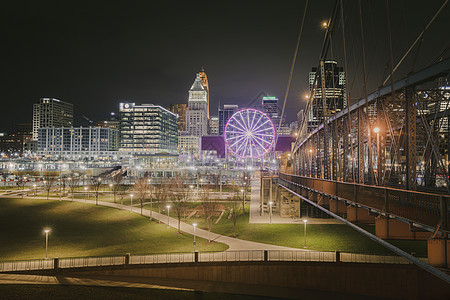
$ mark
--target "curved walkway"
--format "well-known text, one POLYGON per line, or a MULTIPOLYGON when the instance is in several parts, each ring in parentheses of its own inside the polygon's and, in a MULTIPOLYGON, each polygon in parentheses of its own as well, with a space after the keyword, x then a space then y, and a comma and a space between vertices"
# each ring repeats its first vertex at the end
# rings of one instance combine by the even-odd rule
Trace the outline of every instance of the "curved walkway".
MULTIPOLYGON (((311 251, 305 249, 293 248, 274 245, 256 242, 239 239, 222 235, 198 228, 195 229, 196 236, 207 240, 209 236, 212 241, 223 243, 230 247, 225 251, 247 250, 284 250, 311 251)), ((178 220, 163 214, 152 212, 152 218, 166 224, 169 220, 169 226, 178 229, 178 220)), ((103 201, 98 201, 98 204, 103 206, 115 208, 123 210, 131 211, 138 214, 141 212, 140 207, 132 207, 103 201)), ((194 227, 191 225, 180 221, 180 230, 186 233, 193 235, 194 233, 194 227)), ((86 203, 95 204, 95 200, 79 199, 73 199, 73 202, 86 203)), ((147 209, 143 209, 143 216, 150 217, 150 210, 147 209)), ((48 199, 45 197, 25 197, 32 199, 48 199)), ((62 201, 72 201, 72 198, 63 197, 62 201)), ((12 195, 0 195, 3 198, 11 198, 12 195)), ((52 197, 48 200, 58 200, 60 198, 52 197)))

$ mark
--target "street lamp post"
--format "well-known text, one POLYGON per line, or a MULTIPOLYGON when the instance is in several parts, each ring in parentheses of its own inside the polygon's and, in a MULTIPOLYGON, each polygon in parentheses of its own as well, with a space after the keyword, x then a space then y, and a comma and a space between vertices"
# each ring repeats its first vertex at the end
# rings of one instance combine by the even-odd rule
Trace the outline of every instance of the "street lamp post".
POLYGON ((46 254, 45 259, 48 259, 48 235, 50 231, 49 229, 45 229, 44 231, 45 233, 46 239, 45 237, 46 243, 46 254))
POLYGON ((307 224, 307 220, 305 219, 303 220, 304 224, 304 248, 308 247, 306 245, 306 240, 307 228, 306 230, 307 224))
POLYGON ((193 241, 194 252, 195 252, 196 240, 196 232, 195 232, 197 224, 195 222, 193 225, 194 232, 193 241))
POLYGON ((34 192, 34 197, 36 197, 36 184, 33 184, 34 192))
MULTIPOLYGON (((87 193, 87 197, 89 198, 89 193, 87 192, 88 188, 86 187, 84 187, 85 193, 87 193)), ((85 201, 86 203, 86 199, 85 197, 85 201)))
POLYGON ((272 224, 272 206, 273 202, 271 200, 269 203, 269 214, 270 224, 272 224))
POLYGON ((130 198, 131 202, 130 207, 130 211, 132 211, 133 200, 133 196, 135 195, 131 194, 130 193, 130 198))
POLYGON ((169 224, 170 220, 169 222, 170 218, 169 220, 170 205, 167 205, 167 218, 168 222, 167 223, 168 227, 170 227, 169 224))

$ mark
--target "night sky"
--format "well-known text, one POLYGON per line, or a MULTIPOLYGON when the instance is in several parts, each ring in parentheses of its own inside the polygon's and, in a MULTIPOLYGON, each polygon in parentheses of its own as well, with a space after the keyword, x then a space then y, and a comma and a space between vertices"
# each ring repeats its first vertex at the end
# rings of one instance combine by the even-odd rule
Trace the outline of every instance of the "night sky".
MULTIPOLYGON (((118 103, 124 101, 159 104, 168 107, 170 103, 187 103, 188 91, 198 71, 203 67, 207 74, 210 86, 211 115, 217 115, 218 103, 234 103, 245 106, 262 90, 283 100, 291 63, 304 9, 304 1, 156 1, 10 1, 1 8, 1 31, 2 46, 0 132, 9 130, 16 122, 32 122, 32 104, 42 97, 53 97, 75 104, 75 125, 84 125, 82 114, 95 121, 108 117, 109 113, 118 110, 118 103)), ((294 121, 296 112, 305 104, 303 97, 308 90, 308 72, 317 65, 325 31, 320 27, 320 23, 331 15, 335 1, 310 1, 287 108, 287 120, 294 121)), ((391 2, 391 15, 393 30, 394 61, 397 62, 444 1, 412 1, 401 0, 391 2)), ((384 1, 363 1, 369 85, 371 90, 379 86, 387 74, 388 53, 385 20, 384 1)), ((344 4, 346 15, 347 44, 349 61, 349 87, 352 99, 361 98, 361 59, 358 2, 345 0, 344 4)), ((406 61, 398 76, 427 65, 448 45, 449 7, 446 7, 430 29, 417 55, 406 61)), ((333 39, 333 57, 343 66, 341 26, 333 39)))

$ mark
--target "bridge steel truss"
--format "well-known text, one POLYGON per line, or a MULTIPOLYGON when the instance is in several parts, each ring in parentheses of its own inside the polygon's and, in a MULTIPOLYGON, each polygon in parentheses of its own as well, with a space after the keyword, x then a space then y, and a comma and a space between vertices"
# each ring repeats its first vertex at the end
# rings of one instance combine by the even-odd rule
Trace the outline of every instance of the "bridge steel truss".
POLYGON ((354 104, 331 116, 325 118, 324 123, 311 132, 307 132, 305 123, 293 151, 293 173, 297 175, 344 182, 394 187, 412 190, 440 191, 448 194, 450 190, 449 177, 449 148, 450 86, 448 82, 450 71, 450 57, 393 83, 393 94, 391 85, 384 86, 354 104))
MULTIPOLYGON (((450 196, 398 189, 360 184, 356 184, 344 182, 300 176, 289 174, 279 173, 280 184, 289 183, 302 188, 298 192, 303 196, 312 200, 325 197, 328 199, 334 199, 345 202, 346 205, 366 208, 377 214, 397 218, 410 224, 431 232, 438 233, 443 236, 448 236, 450 233, 450 216, 449 212, 450 196)), ((319 203, 327 204, 323 199, 319 203)))

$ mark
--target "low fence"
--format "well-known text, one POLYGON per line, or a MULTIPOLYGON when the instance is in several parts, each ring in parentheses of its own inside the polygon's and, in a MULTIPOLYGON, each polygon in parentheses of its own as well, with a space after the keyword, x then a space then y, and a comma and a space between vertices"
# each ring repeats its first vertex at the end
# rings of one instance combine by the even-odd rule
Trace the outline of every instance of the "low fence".
MULTIPOLYGON (((44 270, 110 266, 133 265, 145 265, 175 263, 231 262, 260 262, 264 261, 268 262, 273 261, 279 262, 284 261, 288 262, 292 261, 301 262, 332 262, 355 263, 374 263, 397 264, 410 264, 410 261, 400 256, 363 254, 349 253, 312 251, 266 250, 243 250, 239 251, 209 252, 173 253, 141 255, 133 255, 94 257, 68 258, 43 259, 20 261, 10 261, 0 262, 0 272, 9 272, 35 270, 44 270)), ((425 257, 422 261, 427 262, 425 257)))

